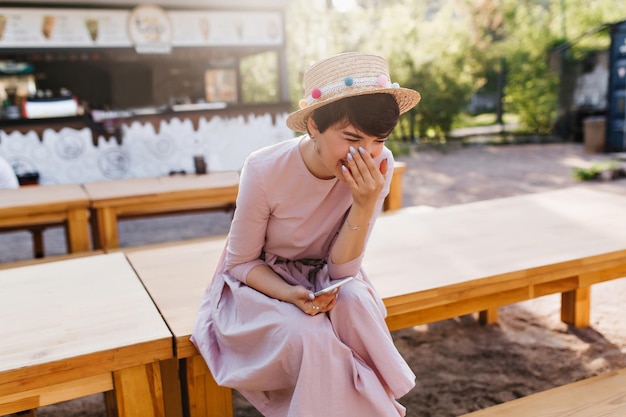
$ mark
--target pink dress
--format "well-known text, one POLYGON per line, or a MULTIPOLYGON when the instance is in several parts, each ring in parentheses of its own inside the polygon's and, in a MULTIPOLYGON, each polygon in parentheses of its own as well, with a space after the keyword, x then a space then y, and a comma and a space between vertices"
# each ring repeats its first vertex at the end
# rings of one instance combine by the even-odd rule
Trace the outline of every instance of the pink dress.
MULTIPOLYGON (((249 156, 242 171, 237 207, 225 250, 201 304, 191 340, 202 354, 218 384, 236 389, 265 416, 298 417, 315 416, 337 417, 356 416, 362 417, 405 416, 405 408, 395 401, 414 387, 415 376, 395 347, 384 320, 386 311, 383 303, 361 266, 362 256, 345 264, 332 264, 329 253, 352 202, 350 188, 338 179, 322 180, 312 175, 305 165, 299 150, 300 137, 255 152, 249 156), (336 306, 329 313, 309 316, 294 305, 268 297, 245 284, 248 271, 262 263, 267 264, 288 283, 302 285, 313 291, 327 286, 334 280, 349 276, 357 278, 341 288, 336 306)), ((393 156, 387 148, 376 162, 388 157, 388 171, 386 185, 379 198, 379 209, 388 193, 393 169, 393 156)))

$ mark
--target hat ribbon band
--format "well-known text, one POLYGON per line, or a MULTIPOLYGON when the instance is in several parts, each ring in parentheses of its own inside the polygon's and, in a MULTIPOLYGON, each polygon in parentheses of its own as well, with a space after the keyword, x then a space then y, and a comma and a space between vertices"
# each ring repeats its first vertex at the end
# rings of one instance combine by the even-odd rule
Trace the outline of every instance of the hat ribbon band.
POLYGON ((376 86, 382 88, 397 88, 399 87, 398 83, 391 83, 389 79, 386 75, 381 75, 377 77, 366 77, 358 78, 346 77, 342 80, 319 88, 314 88, 309 96, 300 100, 299 105, 301 109, 305 108, 323 97, 333 96, 340 91, 347 88, 366 86, 376 86))

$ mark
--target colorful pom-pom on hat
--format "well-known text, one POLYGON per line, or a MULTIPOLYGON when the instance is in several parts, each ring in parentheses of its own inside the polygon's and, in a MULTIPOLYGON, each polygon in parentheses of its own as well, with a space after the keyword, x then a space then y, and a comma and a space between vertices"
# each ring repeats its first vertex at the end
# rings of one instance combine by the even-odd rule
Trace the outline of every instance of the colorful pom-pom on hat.
POLYGON ((420 93, 414 90, 400 87, 397 83, 391 83, 387 61, 382 57, 377 55, 359 52, 350 52, 337 55, 318 62, 310 67, 304 75, 304 98, 299 101, 299 109, 290 114, 286 121, 287 126, 294 131, 307 132, 307 119, 317 108, 344 98, 360 95, 384 93, 392 95, 396 100, 402 114, 414 107, 421 99, 420 93))

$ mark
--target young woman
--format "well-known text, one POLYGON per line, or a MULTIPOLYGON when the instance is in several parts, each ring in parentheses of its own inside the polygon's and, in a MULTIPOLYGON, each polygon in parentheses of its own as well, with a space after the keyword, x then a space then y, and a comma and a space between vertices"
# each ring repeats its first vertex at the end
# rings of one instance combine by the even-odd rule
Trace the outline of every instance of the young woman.
POLYGON ((392 154, 384 144, 402 114, 419 103, 420 93, 390 83, 387 62, 380 56, 355 52, 338 55, 319 62, 308 69, 304 77, 305 98, 287 120, 288 128, 308 134, 256 151, 248 157, 242 171, 237 207, 224 253, 201 305, 192 340, 205 359, 217 383, 238 390, 265 416, 307 417, 312 416, 360 417, 405 416, 405 408, 395 401, 413 388, 415 376, 395 347, 385 323, 385 306, 361 266, 366 242, 389 189, 394 163, 392 154), (354 278, 339 288, 316 297, 313 293, 348 277, 354 278))

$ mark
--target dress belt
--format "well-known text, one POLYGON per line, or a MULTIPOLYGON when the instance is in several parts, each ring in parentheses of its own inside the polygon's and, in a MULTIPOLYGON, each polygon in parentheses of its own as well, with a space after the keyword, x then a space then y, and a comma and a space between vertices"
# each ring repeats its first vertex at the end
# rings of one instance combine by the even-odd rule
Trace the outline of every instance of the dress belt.
POLYGON ((327 263, 326 259, 316 259, 310 258, 293 260, 279 257, 277 257, 274 263, 279 263, 290 264, 288 263, 296 264, 300 264, 305 266, 312 267, 307 273, 307 279, 311 284, 315 284, 315 282, 318 272, 324 268, 327 263))

